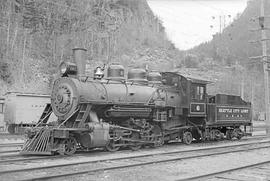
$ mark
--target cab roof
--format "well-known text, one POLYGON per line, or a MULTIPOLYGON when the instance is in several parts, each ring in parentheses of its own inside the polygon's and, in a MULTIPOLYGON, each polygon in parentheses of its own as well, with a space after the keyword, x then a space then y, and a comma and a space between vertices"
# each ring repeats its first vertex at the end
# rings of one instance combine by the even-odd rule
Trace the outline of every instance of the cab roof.
POLYGON ((192 75, 188 75, 180 72, 163 72, 165 73, 169 73, 177 75, 185 78, 193 83, 204 84, 210 84, 214 82, 208 80, 202 79, 197 76, 192 75))

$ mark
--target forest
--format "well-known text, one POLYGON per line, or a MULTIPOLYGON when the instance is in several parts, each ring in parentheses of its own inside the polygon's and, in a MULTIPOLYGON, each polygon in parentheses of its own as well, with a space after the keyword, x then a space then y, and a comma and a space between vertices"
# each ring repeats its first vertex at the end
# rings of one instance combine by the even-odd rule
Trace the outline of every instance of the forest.
MULTIPOLYGON (((237 16, 234 21, 221 32, 214 35, 212 40, 201 44, 187 51, 178 50, 166 36, 166 32, 161 20, 153 14, 146 0, 82 0, 78 1, 72 0, 0 0, 0 96, 8 91, 31 92, 49 94, 52 82, 57 77, 58 65, 63 61, 70 61, 72 58, 71 54, 74 47, 83 47, 87 49, 88 74, 92 75, 94 67, 114 62, 119 62, 128 68, 133 67, 144 67, 148 66, 150 70, 158 70, 162 71, 171 70, 181 71, 183 74, 195 76, 214 82, 208 86, 209 94, 220 93, 242 95, 245 100, 252 102, 256 114, 264 108, 263 70, 261 60, 253 60, 248 57, 261 55, 261 43, 250 43, 250 41, 259 40, 260 36, 259 32, 249 30, 258 28, 258 21, 253 17, 258 17, 260 0, 250 0, 245 11, 237 16)), ((269 1, 265 10, 270 9, 269 1)), ((270 25, 269 19, 266 24, 270 25)))
MULTIPOLYGON (((187 51, 189 56, 183 58, 187 60, 200 69, 206 69, 203 73, 214 80, 215 84, 209 86, 211 92, 222 92, 228 94, 242 95, 244 99, 252 102, 254 110, 254 117, 259 112, 264 111, 264 103, 263 64, 261 59, 252 59, 252 57, 256 57, 262 55, 261 37, 261 33, 258 18, 260 14, 260 0, 249 0, 246 8, 243 13, 238 15, 231 24, 230 24, 220 33, 216 33, 211 41, 203 43, 187 51)), ((266 15, 270 14, 269 10, 270 8, 270 1, 266 1, 265 13, 266 15)), ((270 28, 270 18, 265 18, 265 27, 270 28)), ((269 52, 270 41, 267 41, 267 52, 269 52)), ((268 39, 270 36, 270 32, 268 29, 266 32, 268 39)))
POLYGON ((161 22, 152 12, 145 0, 84 0, 80 1, 70 0, 61 0, 57 1, 49 0, 4 0, 0 2, 0 32, 0 74, 1 78, 0 83, 2 94, 7 91, 16 91, 49 93, 50 89, 50 84, 57 74, 59 64, 63 61, 69 61, 71 58, 71 50, 75 47, 83 47, 88 50, 87 55, 88 67, 91 67, 90 74, 95 65, 101 65, 113 62, 119 62, 127 66, 136 64, 136 66, 143 66, 147 64, 154 69, 159 67, 152 67, 159 62, 159 65, 174 61, 175 56, 180 53, 167 38, 161 22))

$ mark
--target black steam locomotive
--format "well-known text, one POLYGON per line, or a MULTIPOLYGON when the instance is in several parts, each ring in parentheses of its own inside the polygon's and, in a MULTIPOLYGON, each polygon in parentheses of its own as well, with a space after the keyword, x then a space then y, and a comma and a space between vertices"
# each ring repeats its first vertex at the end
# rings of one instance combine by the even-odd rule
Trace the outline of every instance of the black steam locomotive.
POLYGON ((51 104, 47 105, 36 127, 27 133, 29 138, 24 145, 21 154, 52 154, 56 153, 65 154, 73 154, 78 149, 88 150, 94 148, 105 148, 110 151, 116 151, 122 147, 129 147, 133 150, 139 149, 143 146, 147 146, 156 147, 173 140, 181 140, 184 144, 189 144, 194 140, 200 141, 209 140, 219 140, 225 138, 230 139, 234 138, 241 139, 246 133, 247 126, 252 126, 251 119, 251 104, 244 101, 238 96, 219 94, 212 96, 207 95, 206 90, 206 86, 209 82, 184 76, 177 72, 147 72, 143 69, 132 69, 128 71, 126 78, 123 66, 116 64, 109 65, 105 76, 102 68, 98 67, 95 71, 95 75, 91 78, 85 75, 85 67, 86 63, 85 59, 86 49, 77 48, 73 50, 75 63, 64 62, 60 66, 61 77, 55 80, 51 96, 51 104), (58 117, 58 123, 53 126, 47 124, 48 118, 52 112, 58 117))

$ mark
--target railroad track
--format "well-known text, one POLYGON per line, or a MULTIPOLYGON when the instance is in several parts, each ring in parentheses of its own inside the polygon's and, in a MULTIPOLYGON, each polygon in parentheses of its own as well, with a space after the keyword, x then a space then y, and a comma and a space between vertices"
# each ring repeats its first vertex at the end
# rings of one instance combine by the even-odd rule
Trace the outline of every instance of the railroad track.
MULTIPOLYGON (((15 152, 19 153, 20 150, 23 145, 22 143, 9 143, 5 144, 0 144, 0 153, 0 158, 4 157, 2 156, 6 157, 7 156, 6 154, 9 153, 17 153, 15 152), (2 154, 3 154, 5 155, 1 155, 2 154)), ((15 154, 11 154, 13 155, 15 154)))
MULTIPOLYGON (((60 159, 66 156, 63 156, 59 155, 46 157, 44 156, 33 156, 27 155, 29 156, 18 155, 12 154, 10 155, 4 155, 4 157, 1 157, 1 155, 0 156, 0 163, 11 163, 20 162, 24 162, 38 160, 45 160, 56 159, 60 159)), ((247 140, 248 139, 242 140, 239 141, 243 142, 254 139, 257 140, 259 140, 267 137, 263 136, 258 136, 256 137, 252 137, 247 140)), ((88 152, 78 153, 73 156, 74 157, 86 156, 86 154, 91 154, 96 151, 90 151, 92 152, 88 152)), ((232 145, 228 146, 219 146, 216 148, 226 148, 233 147, 236 145, 232 145)), ((237 144, 242 146, 246 145, 248 145, 251 143, 246 143, 242 144, 237 144)), ((10 153, 15 153, 19 151, 20 150, 13 150, 10 153)), ((184 152, 188 152, 193 150, 195 149, 190 149, 183 151, 184 152)), ((209 148, 201 148, 197 150, 202 150, 207 149, 209 148)), ((3 152, 4 153, 8 153, 10 152, 8 151, 3 151, 3 152)), ((209 144, 207 143, 202 143, 205 144, 209 144)), ((255 141, 254 144, 256 144, 255 141)), ((2 153, 0 150, 0 153, 2 153)), ((210 142, 213 143, 215 142, 210 142)), ((92 156, 94 155, 89 155, 92 156)))
POLYGON ((0 134, 0 138, 4 139, 2 138, 11 139, 22 139, 26 136, 18 134, 1 133, 0 134))
POLYGON ((264 141, 260 142, 254 143, 249 143, 238 145, 223 146, 217 147, 203 148, 194 150, 190 150, 167 152, 146 154, 121 157, 99 159, 93 160, 89 160, 85 161, 86 157, 83 158, 84 161, 75 162, 71 163, 55 164, 43 166, 35 167, 21 168, 10 170, 4 170, 0 171, 0 176, 6 180, 25 180, 38 180, 53 179, 61 177, 71 176, 97 172, 102 171, 115 170, 124 168, 128 168, 141 166, 159 163, 163 163, 196 158, 206 157, 231 153, 244 152, 260 149, 270 148, 270 141, 264 141))
POLYGON ((23 143, 9 143, 5 144, 0 144, 0 147, 14 147, 23 146, 23 143))
POLYGON ((0 136, 3 135, 11 135, 7 132, 0 132, 0 136))
POLYGON ((228 173, 237 171, 246 169, 259 166, 265 165, 270 163, 270 160, 268 160, 266 161, 260 162, 252 164, 249 164, 244 166, 236 167, 231 169, 227 169, 220 171, 209 173, 197 176, 192 177, 188 177, 181 179, 175 180, 178 181, 188 181, 199 180, 203 180, 213 178, 214 180, 218 176, 224 174, 228 174, 228 173))
MULTIPOLYGON (((18 154, 20 150, 18 149, 14 150, 8 150, 0 151, 0 154, 13 153, 14 153, 18 152, 18 154)), ((6 156, 5 154, 4 156, 6 156)))

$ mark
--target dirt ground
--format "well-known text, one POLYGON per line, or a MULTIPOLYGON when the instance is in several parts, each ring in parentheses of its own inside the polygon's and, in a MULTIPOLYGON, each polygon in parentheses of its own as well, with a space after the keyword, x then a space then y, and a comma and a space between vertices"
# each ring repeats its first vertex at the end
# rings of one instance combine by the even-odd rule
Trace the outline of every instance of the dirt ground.
MULTIPOLYGON (((243 154, 244 153, 232 153, 224 155, 214 156, 202 158, 195 158, 190 160, 186 160, 152 165, 144 166, 133 168, 128 168, 115 171, 106 171, 93 174, 87 174, 70 178, 66 178, 65 180, 89 180, 112 181, 127 181, 125 180, 134 181, 138 180, 143 181, 168 181, 189 178, 187 177, 193 176, 197 176, 201 175, 215 171, 219 171, 240 166, 256 163, 266 160, 270 160, 270 149, 259 149, 261 150, 249 151, 243 154)), ((267 176, 264 177, 262 176, 258 179, 254 178, 254 180, 269 180, 270 178, 267 176)))
MULTIPOLYGON (((162 180, 162 181, 182 179, 192 176, 208 173, 242 165, 254 163, 266 160, 270 160, 270 149, 259 149, 261 150, 249 151, 243 154, 244 153, 232 153, 224 155, 214 156, 202 158, 196 158, 189 160, 185 160, 166 163, 143 166, 140 167, 128 168, 115 171, 107 171, 82 175, 78 176, 63 178, 58 180, 92 180, 111 181, 142 180, 157 181, 162 180)), ((187 150, 203 148, 214 146, 233 145, 240 143, 237 141, 222 141, 220 142, 200 143, 188 145, 188 146, 181 143, 175 143, 170 145, 166 145, 161 148, 153 149, 144 149, 134 152, 128 150, 122 151, 116 153, 98 152, 89 157, 87 160, 106 159, 133 155, 137 155, 156 152, 166 152, 175 150, 187 150)), ((24 167, 32 167, 55 164, 55 160, 47 161, 44 160, 30 163, 23 163, 24 167)), ((0 138, 0 143, 13 143, 22 142, 24 138, 15 136, 10 138, 0 138)), ((259 122, 255 124, 256 129, 254 135, 265 135, 264 123, 259 122)), ((57 163, 65 163, 86 161, 84 157, 78 158, 71 158, 67 158, 58 160, 57 163)), ((10 165, 13 169, 21 167, 21 165, 10 165)), ((8 166, 2 165, 2 169, 8 169, 8 166)), ((267 176, 265 176, 263 180, 267 180, 267 176)))

